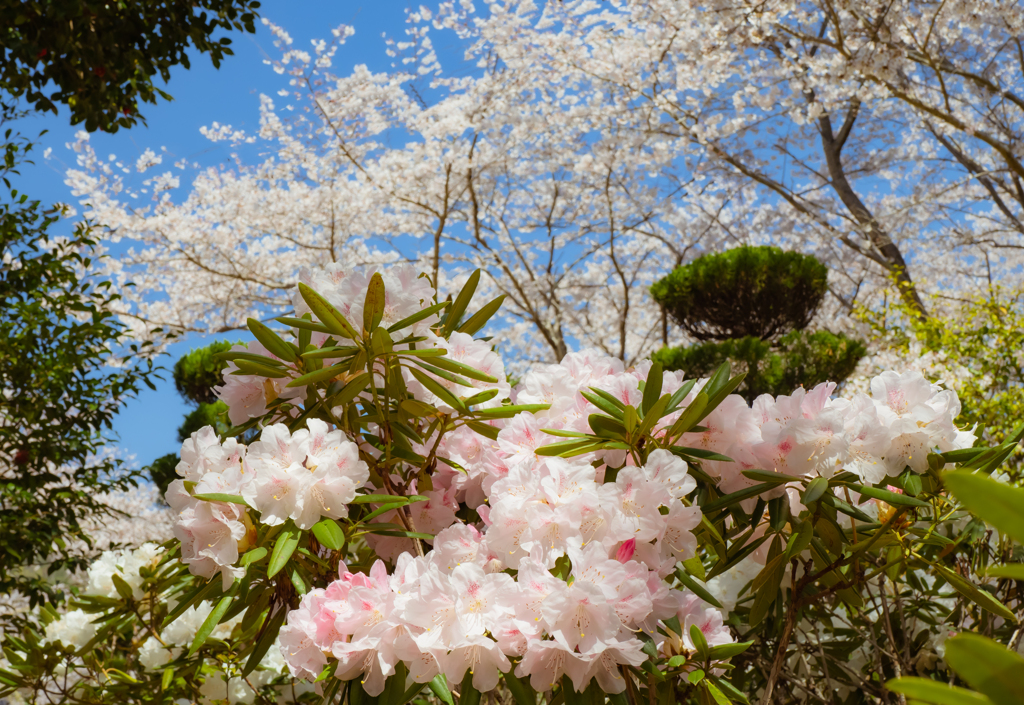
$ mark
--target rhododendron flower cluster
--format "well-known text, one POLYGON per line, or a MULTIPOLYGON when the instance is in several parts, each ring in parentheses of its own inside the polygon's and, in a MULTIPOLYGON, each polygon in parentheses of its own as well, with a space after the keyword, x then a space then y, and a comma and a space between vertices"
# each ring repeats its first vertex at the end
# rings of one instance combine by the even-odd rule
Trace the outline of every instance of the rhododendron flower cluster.
POLYGON ((485 341, 472 338, 486 317, 480 313, 462 321, 477 279, 453 302, 436 303, 430 282, 403 266, 388 270, 304 272, 292 317, 279 319, 299 331, 291 343, 256 321, 249 324, 259 342, 233 350, 219 395, 242 430, 259 429, 259 439, 246 445, 205 428, 186 441, 168 500, 179 516, 174 530, 191 573, 208 578, 220 573, 226 598, 258 576, 274 608, 285 660, 294 676, 323 681, 326 668, 341 682, 355 681, 371 697, 382 694, 392 675, 422 684, 443 678, 483 692, 495 689, 502 677, 527 679, 538 692, 569 686, 581 693, 594 681, 604 693, 623 693, 633 671, 653 659, 683 674, 703 666, 717 672, 715 647, 734 642, 723 615, 689 573, 705 574, 698 551, 702 522, 736 541, 736 549, 718 548, 720 573, 746 556, 756 564, 780 565, 783 539, 776 509, 764 516, 766 501, 787 501, 799 517, 805 484, 837 478, 855 492, 887 478, 928 471, 931 453, 971 447, 975 437, 953 425, 960 406, 956 396, 914 374, 883 373, 873 381, 870 394, 836 399, 834 383, 748 403, 729 392, 740 381, 724 372, 696 381, 646 361, 631 368, 593 349, 567 355, 559 364, 536 367, 511 389, 500 357, 485 341), (718 510, 731 506, 755 513, 744 536, 718 510), (292 570, 284 570, 306 531, 312 532, 292 570))

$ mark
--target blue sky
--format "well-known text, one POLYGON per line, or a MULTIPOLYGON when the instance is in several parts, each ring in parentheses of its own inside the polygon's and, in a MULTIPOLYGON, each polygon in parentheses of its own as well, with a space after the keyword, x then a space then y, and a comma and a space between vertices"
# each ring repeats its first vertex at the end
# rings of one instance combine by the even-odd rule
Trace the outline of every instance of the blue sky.
MULTIPOLYGON (((191 70, 178 68, 165 88, 175 100, 141 108, 148 124, 111 135, 94 133, 90 140, 101 158, 113 153, 128 164, 145 150, 166 147, 173 160, 182 158, 211 165, 228 159, 232 146, 209 143, 199 132, 201 127, 217 122, 248 130, 258 126, 259 94, 273 95, 287 84, 263 61, 266 56, 278 56, 271 33, 260 23, 256 35, 232 34, 235 55, 224 60, 217 71, 206 56, 194 56, 191 70)), ((341 24, 350 24, 357 30, 335 57, 335 70, 341 75, 357 64, 367 64, 371 70, 388 70, 392 60, 386 56, 383 33, 398 40, 404 38, 406 1, 387 0, 365 3, 335 0, 264 0, 260 14, 288 31, 294 39, 293 48, 309 48, 311 38, 331 39, 331 30, 341 24)), ((175 431, 189 408, 176 393, 168 373, 155 392, 147 390, 123 409, 114 427, 122 445, 142 466, 162 455, 180 450, 175 431)), ((76 202, 64 182, 63 170, 74 163, 73 154, 65 148, 79 128, 70 126, 66 111, 59 115, 31 115, 13 126, 28 137, 47 131, 37 142, 34 166, 25 166, 16 188, 44 202, 76 202), (43 150, 52 148, 50 159, 43 159, 43 150)), ((163 364, 169 368, 180 355, 213 339, 193 335, 170 347, 163 364)), ((245 335, 239 333, 222 337, 236 341, 245 335)), ((440 55, 455 47, 437 46, 440 55)), ((455 38, 438 34, 435 42, 455 38)))

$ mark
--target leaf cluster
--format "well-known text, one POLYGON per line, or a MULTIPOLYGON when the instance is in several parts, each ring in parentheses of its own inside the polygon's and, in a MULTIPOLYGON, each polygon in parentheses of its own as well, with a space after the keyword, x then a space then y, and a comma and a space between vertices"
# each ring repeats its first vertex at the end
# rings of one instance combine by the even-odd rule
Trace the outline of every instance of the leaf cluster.
POLYGON ((852 373, 868 349, 859 341, 823 330, 812 332, 797 330, 784 335, 774 345, 754 336, 717 342, 709 342, 686 347, 671 348, 665 347, 655 353, 651 358, 661 363, 665 369, 682 371, 688 378, 706 378, 722 364, 729 362, 745 373, 744 382, 736 391, 750 403, 760 394, 787 395, 800 386, 810 388, 824 381, 842 382, 852 373))
POLYGON ((166 83, 174 66, 190 67, 190 51, 207 55, 217 68, 224 56, 232 54, 229 37, 214 37, 219 31, 242 30, 252 33, 259 3, 254 0, 120 0, 113 2, 94 0, 0 0, 0 88, 15 97, 24 97, 36 110, 56 112, 59 103, 70 107, 72 124, 84 123, 85 129, 115 132, 138 122, 140 102, 155 104, 157 96, 169 101, 172 97, 153 84, 156 76, 166 83))
POLYGON ((98 495, 135 485, 136 475, 126 471, 118 459, 105 454, 115 413, 144 386, 152 387, 157 373, 150 344, 121 346, 124 328, 113 312, 118 296, 110 291, 110 284, 87 276, 94 263, 96 243, 88 224, 80 224, 69 238, 57 238, 49 233, 60 215, 10 188, 0 203, 0 367, 0 502, 0 593, 20 590, 36 599, 49 587, 44 579, 24 576, 18 568, 46 561, 50 572, 82 565, 82 556, 70 549, 75 542, 89 542, 79 523, 84 515, 108 512, 98 495))

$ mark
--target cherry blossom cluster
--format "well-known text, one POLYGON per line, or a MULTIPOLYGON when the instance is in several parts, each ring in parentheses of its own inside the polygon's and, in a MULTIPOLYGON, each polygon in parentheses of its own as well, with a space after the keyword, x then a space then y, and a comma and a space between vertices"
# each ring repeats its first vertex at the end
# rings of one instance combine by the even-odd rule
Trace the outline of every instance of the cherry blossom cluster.
POLYGON ((242 496, 248 506, 259 511, 261 523, 274 526, 291 519, 299 529, 308 529, 323 517, 338 519, 348 516, 348 505, 368 477, 368 467, 359 457, 357 447, 338 430, 329 431, 324 421, 309 419, 306 428, 292 433, 281 423, 263 428, 260 439, 247 447, 232 438, 221 444, 212 427, 205 427, 183 443, 180 462, 176 469, 183 479, 172 482, 166 494, 167 502, 178 515, 174 527, 174 536, 180 541, 182 558, 193 574, 207 578, 221 572, 225 588, 246 571, 235 565, 241 552, 250 547, 255 539, 255 528, 245 505, 235 503, 197 499, 194 495, 223 494, 242 496), (190 493, 185 482, 194 483, 190 493))

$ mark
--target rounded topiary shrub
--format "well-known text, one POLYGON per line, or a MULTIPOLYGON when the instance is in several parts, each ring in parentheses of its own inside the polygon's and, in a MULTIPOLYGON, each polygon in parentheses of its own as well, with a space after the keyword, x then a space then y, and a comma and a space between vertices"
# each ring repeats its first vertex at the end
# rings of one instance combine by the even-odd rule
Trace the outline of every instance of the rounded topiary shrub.
POLYGON ((676 269, 651 287, 652 295, 690 336, 701 341, 735 339, 749 337, 770 340, 807 326, 822 302, 827 287, 827 268, 814 257, 767 246, 737 248, 721 253, 704 256, 676 269))
POLYGON ((791 393, 796 388, 802 386, 810 388, 824 381, 842 382, 851 374, 867 350, 863 344, 844 335, 823 331, 793 331, 780 339, 775 346, 753 336, 719 342, 709 342, 686 347, 661 349, 652 356, 653 361, 661 362, 665 369, 683 371, 688 378, 708 377, 723 363, 730 362, 734 373, 747 373, 737 392, 750 402, 762 394, 777 396, 791 393))
POLYGON ((212 387, 222 384, 222 371, 226 363, 214 356, 231 349, 232 343, 225 341, 216 341, 206 347, 195 349, 180 358, 174 366, 173 377, 177 391, 188 401, 198 404, 209 404, 218 401, 212 387))

